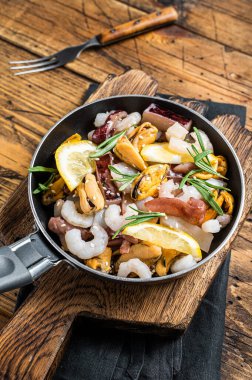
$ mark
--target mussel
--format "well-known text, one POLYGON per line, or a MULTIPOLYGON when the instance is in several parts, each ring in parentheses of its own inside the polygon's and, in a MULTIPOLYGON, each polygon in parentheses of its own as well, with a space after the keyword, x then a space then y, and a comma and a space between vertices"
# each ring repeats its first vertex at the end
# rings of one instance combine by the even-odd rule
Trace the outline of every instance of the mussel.
POLYGON ((150 196, 153 197, 157 196, 159 189, 161 183, 167 180, 167 173, 170 165, 164 164, 155 164, 157 165, 152 165, 148 167, 134 180, 131 194, 132 198, 139 201, 146 198, 150 196))
POLYGON ((143 159, 137 150, 132 144, 126 136, 122 136, 118 141, 114 149, 114 153, 123 161, 126 163, 139 170, 144 170, 147 166, 143 159))
POLYGON ((92 174, 89 173, 85 175, 84 182, 78 185, 77 190, 78 195, 80 200, 80 207, 83 213, 87 215, 100 210, 104 208, 105 204, 105 201, 101 191, 96 180, 96 177, 92 174))
POLYGON ((138 243, 140 244, 135 244, 131 246, 129 252, 127 253, 122 254, 116 263, 115 268, 116 272, 118 269, 120 264, 134 258, 137 258, 144 262, 146 265, 150 266, 157 262, 157 261, 160 257, 162 253, 162 248, 155 245, 146 245, 142 243, 138 243))
POLYGON ((99 270, 106 273, 110 272, 111 268, 111 262, 112 252, 111 248, 107 247, 106 247, 104 251, 99 255, 93 258, 86 260, 85 263, 86 265, 95 270, 99 270))
POLYGON ((145 145, 154 143, 156 140, 158 132, 158 129, 150 123, 146 122, 134 129, 131 140, 132 141, 132 145, 140 152, 145 145))

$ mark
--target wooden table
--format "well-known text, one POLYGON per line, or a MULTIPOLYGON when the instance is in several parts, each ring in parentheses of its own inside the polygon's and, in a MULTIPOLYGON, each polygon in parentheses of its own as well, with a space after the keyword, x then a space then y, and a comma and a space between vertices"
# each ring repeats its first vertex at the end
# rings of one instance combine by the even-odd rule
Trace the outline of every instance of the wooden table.
MULTIPOLYGON (((251 28, 252 8, 250 0, 233 0, 221 2, 216 0, 155 1, 151 0, 140 1, 136 0, 106 0, 101 3, 97 1, 73 0, 38 1, 2 0, 0 10, 0 41, 2 56, 0 63, 1 70, 0 115, 1 122, 0 137, 0 204, 2 205, 26 175, 32 153, 43 135, 61 116, 82 103, 82 99, 85 91, 91 83, 103 81, 109 73, 119 74, 130 68, 139 68, 152 75, 159 81, 159 91, 183 96, 247 105, 247 128, 252 130, 252 107, 250 91, 252 84, 252 61, 251 28), (146 12, 161 8, 166 4, 174 3, 181 14, 178 24, 99 50, 91 50, 86 52, 77 60, 66 67, 50 72, 15 78, 8 69, 8 61, 12 59, 28 59, 49 54, 66 46, 80 43, 106 28, 139 16, 146 12)), ((251 305, 252 220, 249 216, 235 243, 232 254, 227 301, 225 338, 222 362, 222 379, 250 379, 252 374, 251 344, 252 340, 251 305)), ((0 328, 12 315, 17 292, 10 292, 0 296, 0 328)))

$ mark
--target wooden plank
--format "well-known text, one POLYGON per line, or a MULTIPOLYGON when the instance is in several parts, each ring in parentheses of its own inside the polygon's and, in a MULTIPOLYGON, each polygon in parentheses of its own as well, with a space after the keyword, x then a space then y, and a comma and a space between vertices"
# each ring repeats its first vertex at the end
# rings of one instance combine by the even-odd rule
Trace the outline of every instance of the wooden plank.
POLYGON ((225 380, 244 380, 251 379, 252 375, 252 357, 251 346, 252 346, 251 291, 252 233, 252 221, 251 216, 249 216, 233 245, 230 267, 227 300, 225 337, 224 342, 222 358, 222 378, 225 380))
MULTIPOLYGON (((239 233, 237 238, 234 243, 232 251, 230 270, 230 276, 227 299, 227 313, 236 316, 234 330, 234 322, 227 317, 225 327, 225 336, 222 359, 222 380, 249 380, 252 376, 252 360, 251 356, 252 334, 244 335, 243 324, 240 324, 241 318, 241 309, 238 301, 234 302, 231 295, 231 286, 239 287, 240 281, 244 282, 251 281, 251 275, 252 245, 252 225, 251 221, 247 221, 239 233), (249 246, 249 254, 247 254, 247 246, 249 246)), ((16 297, 16 292, 12 291, 0 296, 0 330, 4 327, 12 315, 14 309, 16 297)), ((243 294, 247 300, 251 294, 251 289, 243 289, 243 294)), ((248 307, 251 308, 249 303, 248 307)))
POLYGON ((0 207, 5 203, 9 196, 27 173, 32 154, 41 138, 52 125, 66 113, 80 105, 85 92, 90 84, 87 80, 64 69, 59 72, 50 72, 39 75, 27 76, 17 79, 13 76, 8 67, 8 62, 12 56, 16 54, 23 59, 30 57, 30 54, 14 47, 3 41, 0 41, 0 46, 2 53, 7 59, 0 61, 0 71, 2 75, 0 83, 0 121, 1 125, 0 134, 0 142, 1 146, 0 155, 0 207))
MULTIPOLYGON (((80 104, 84 92, 88 86, 89 82, 65 70, 61 70, 60 74, 56 72, 49 72, 36 76, 28 76, 19 81, 19 87, 17 92, 15 88, 15 83, 16 79, 9 73, 7 63, 8 62, 0 61, 1 69, 4 75, 0 83, 1 87, 1 110, 0 114, 2 127, 1 132, 2 139, 5 143, 2 147, 6 147, 5 154, 8 158, 8 160, 1 155, 1 162, 2 166, 1 173, 1 200, 3 205, 9 196, 26 173, 26 169, 29 164, 31 155, 40 138, 53 123, 67 111, 80 104), (6 141, 14 141, 15 148, 9 145, 6 145, 6 141), (59 87, 61 92, 58 97, 54 95, 59 87), (67 94, 67 99, 60 99, 62 93, 67 94), (13 133, 13 128, 17 130, 19 138, 13 133), (22 156, 22 166, 19 166, 20 161, 19 156, 22 156), (53 111, 51 108, 51 102, 54 106, 53 111), (28 150, 26 154, 24 148, 28 150), (49 85, 53 82, 53 86, 49 85), (36 99, 36 93, 38 101, 36 99)), ((7 305, 4 295, 0 299, 0 327, 3 327, 9 318, 14 307, 16 291, 7 305)), ((1 49, 9 60, 13 54, 17 54, 22 58, 29 58, 29 54, 6 43, 1 42, 1 49)), ((227 370, 227 374, 231 374, 230 363, 233 356, 226 362, 225 351, 224 352, 223 368, 227 370)), ((232 343, 233 344, 237 342, 237 336, 242 336, 242 329, 241 327, 232 343)), ((245 360, 240 356, 240 362, 235 355, 235 361, 238 363, 245 360)), ((239 313, 234 311, 237 319, 239 322, 239 313)), ((250 229, 246 227, 245 234, 247 235, 250 229)), ((242 265, 240 269, 241 275, 244 271, 242 265)), ((234 303, 232 307, 236 309, 238 304, 234 303)), ((237 259, 236 264, 236 269, 240 261, 237 259)), ((20 231, 16 236, 22 236, 20 231)), ((239 258, 239 250, 236 257, 239 258)), ((237 245, 237 250, 241 249, 237 245)), ((247 268, 246 263, 243 267, 247 268)), ((231 323, 228 319, 227 324, 231 323)))
MULTIPOLYGON (((129 67, 144 69, 147 73, 156 77, 160 84, 160 90, 178 95, 218 101, 244 104, 248 106, 248 127, 252 129, 252 105, 251 98, 252 74, 249 69, 252 63, 252 57, 236 51, 231 51, 220 44, 200 37, 177 26, 172 26, 114 45, 98 50, 87 51, 76 61, 68 65, 70 69, 93 80, 104 81, 106 74, 112 73, 119 74, 129 67)), ((41 2, 37 0, 27 3, 10 4, 7 0, 3 0, 0 12, 1 16, 0 27, 2 37, 39 55, 45 55, 71 44, 79 43, 108 27, 143 14, 143 12, 114 0, 104 2, 101 10, 99 4, 94 1, 86 2, 83 11, 80 0, 74 0, 69 4, 62 2, 41 2), (88 21, 88 26, 84 23, 88 21)))
MULTIPOLYGON (((29 373, 30 379, 37 378, 43 379, 44 374, 49 372, 51 364, 57 362, 57 351, 66 338, 75 314, 82 313, 104 318, 110 318, 116 321, 133 321, 137 323, 158 325, 163 328, 169 328, 184 329, 188 324, 192 316, 225 255, 226 250, 222 250, 220 254, 216 255, 212 260, 189 275, 173 283, 144 288, 144 295, 142 288, 133 286, 129 287, 122 284, 115 284, 92 278, 77 270, 70 271, 62 266, 54 269, 52 273, 46 274, 35 292, 3 331, 0 341, 0 348, 3 344, 6 351, 0 349, 1 370, 3 375, 7 373, 15 378, 18 364, 20 373, 29 373), (15 359, 8 361, 8 370, 5 364, 5 354, 15 346, 15 359), (36 345, 37 350, 32 359, 28 364, 27 359, 36 345), (15 330, 17 324, 19 328, 19 343, 17 346, 15 330), (28 352, 23 349, 20 341, 29 348, 28 352), (46 353, 46 361, 41 358, 45 357, 41 354, 43 348, 46 353), (32 338, 30 332, 31 325, 34 333, 32 338), (59 278, 64 278, 64 284, 60 283, 59 278), (63 302, 65 306, 63 310, 60 306, 63 302), (43 332, 38 328, 43 325, 43 332), (126 302, 130 298, 130 305, 126 302), (25 320, 25 327, 21 322, 25 320), (148 303, 151 298, 152 304, 148 303), (87 291, 92 288, 92 292, 87 291), (74 290, 70 287, 74 286, 74 290), (175 302, 179 299, 179 303, 175 302)), ((251 146, 251 138, 240 126, 236 117, 219 117, 214 121, 229 137, 237 149, 247 175, 251 166, 249 153, 251 146)), ((26 227, 26 223, 18 222, 13 229, 8 221, 12 219, 9 212, 17 210, 14 204, 18 204, 21 218, 24 210, 25 217, 31 219, 24 204, 26 191, 23 185, 17 194, 11 198, 11 207, 4 207, 5 217, 2 212, 1 231, 5 235, 1 238, 8 242, 15 234, 15 230, 26 227)), ((121 85, 117 87, 114 83, 119 80, 133 85, 134 91, 140 91, 135 88, 137 81, 130 75, 141 75, 141 83, 143 83, 143 74, 129 72, 120 78, 110 78, 108 89, 114 93, 121 85)), ((105 94, 104 90, 100 89, 95 95, 105 94)), ((252 199, 247 198, 246 210, 252 199)), ((157 87, 153 82, 152 89, 157 87)), ((146 85, 140 87, 146 90, 146 85)))
MULTIPOLYGON (((183 48, 186 53, 184 67, 180 65, 179 60, 173 61, 171 66, 175 65, 179 68, 178 72, 167 73, 171 68, 166 65, 162 64, 156 76, 162 82, 161 89, 168 92, 185 96, 198 96, 205 98, 212 96, 212 99, 223 101, 238 102, 245 104, 251 100, 244 93, 244 87, 237 88, 238 95, 237 99, 232 87, 230 96, 229 92, 219 94, 218 83, 220 79, 221 86, 224 80, 219 76, 223 76, 226 80, 225 87, 228 88, 227 81, 231 87, 233 82, 241 83, 251 87, 251 72, 249 68, 251 65, 250 57, 226 47, 222 47, 221 44, 209 41, 205 38, 199 38, 196 34, 204 35, 204 30, 209 27, 201 24, 200 16, 203 13, 198 13, 197 6, 199 1, 190 2, 190 6, 194 8, 193 12, 194 16, 188 20, 192 23, 191 27, 196 28, 195 33, 189 33, 183 34, 180 28, 175 27, 163 29, 159 31, 142 37, 138 37, 136 41, 127 41, 115 46, 103 49, 103 55, 99 52, 86 52, 75 65, 75 63, 70 65, 71 69, 77 71, 84 65, 84 69, 81 69, 83 75, 89 75, 90 78, 101 81, 105 78, 106 74, 112 72, 119 73, 123 71, 126 66, 142 67, 153 75, 152 69, 153 65, 151 61, 153 54, 158 55, 152 49, 148 50, 146 56, 142 57, 142 51, 146 48, 146 44, 142 42, 139 49, 139 40, 149 36, 151 40, 161 48, 163 43, 168 54, 162 56, 162 60, 166 61, 170 59, 170 53, 181 59, 183 48), (190 73, 187 62, 192 62, 195 67, 192 73, 193 81, 188 80, 188 85, 184 85, 187 81, 183 75, 185 71, 190 73), (208 81, 217 83, 218 84, 209 91, 208 86, 208 81), (209 72, 213 71, 216 76, 208 78, 209 72), (127 55, 123 54, 120 49, 127 50, 127 55), (198 84, 198 77, 204 79, 198 84), (139 60, 135 58, 140 51, 139 60), (162 81, 165 74, 167 74, 166 80, 162 81), (211 55, 207 53, 209 48, 211 49, 211 55), (90 65, 93 66, 90 73, 90 65), (118 58, 118 50, 119 50, 120 55, 118 58), (190 49, 186 48, 190 44, 190 49), (92 59, 88 57, 92 54, 92 59), (194 81, 197 85, 194 87, 194 81), (194 40, 196 43, 194 47, 194 40), (178 89, 176 92, 176 85, 178 89)), ((59 12, 59 21, 57 18, 57 11, 45 26, 45 30, 48 25, 51 24, 50 36, 45 33, 46 38, 49 42, 47 48, 49 52, 56 50, 58 45, 54 45, 55 34, 53 28, 57 28, 56 34, 62 36, 62 22, 66 23, 67 29, 60 43, 62 47, 67 45, 68 38, 72 38, 72 43, 81 42, 83 38, 83 30, 87 31, 87 37, 97 32, 98 27, 100 31, 106 26, 113 24, 120 20, 124 21, 128 20, 126 12, 127 8, 118 8, 113 12, 114 6, 113 1, 111 7, 108 1, 104 2, 104 6, 98 11, 93 11, 93 2, 82 1, 77 1, 65 2, 60 0, 63 4, 59 6, 54 2, 56 9, 60 8, 59 12), (73 20, 77 20, 73 27, 68 25, 73 20), (69 7, 74 7, 74 12, 69 12, 69 7), (103 21, 99 25, 99 17, 103 21), (92 20, 92 11, 95 18, 92 20), (64 13, 60 11, 63 6, 64 13), (52 19, 56 15, 55 20, 52 19), (79 13, 78 17, 75 15, 79 13)), ((202 0, 200 6, 200 10, 205 12, 205 8, 208 7, 205 14, 208 14, 211 18, 210 9, 213 9, 213 15, 215 15, 215 10, 222 11, 240 20, 251 21, 251 2, 244 0, 240 1, 232 0, 228 2, 221 2, 216 0, 208 1, 202 0)), ((239 363, 243 365, 243 349, 240 345, 239 351, 239 355, 229 355, 229 357, 225 357, 225 350, 223 361, 223 375, 227 380, 248 378, 239 363)), ((21 34, 27 33, 30 37, 31 45, 30 52, 36 44, 43 44, 43 30, 41 34, 41 42, 37 37, 32 41, 32 37, 35 33, 34 28, 41 23, 41 16, 48 18, 48 0, 38 7, 35 22, 24 32, 21 25, 12 32, 17 34, 16 40, 22 47, 22 42, 25 36, 21 34)), ((0 168, 1 178, 1 190, 0 194, 6 194, 1 199, 2 204, 7 200, 8 193, 12 192, 25 173, 21 175, 17 172, 23 169, 18 167, 18 171, 14 172, 9 169, 0 168)), ((241 259, 247 251, 245 238, 239 236, 232 258, 235 257, 234 274, 238 272, 241 279, 244 271, 248 282, 250 278, 248 269, 250 261, 241 264, 241 259), (241 242, 244 242, 243 247, 241 251, 241 242)), ((41 79, 41 85, 49 77, 46 95, 50 104, 50 90, 53 91, 55 85, 61 85, 60 74, 65 71, 61 70, 54 71, 52 75, 48 73, 27 77, 24 80, 38 79, 41 75, 44 75, 43 82, 41 79), (54 80, 57 75, 57 80, 50 89, 50 80, 54 80)), ((6 117, 14 115, 15 119, 19 111, 7 103, 8 96, 13 96, 17 104, 22 104, 21 99, 14 97, 17 84, 23 88, 23 93, 25 98, 25 89, 20 79, 9 76, 8 80, 13 81, 13 94, 6 94, 4 102, 0 104, 5 108, 11 107, 13 112, 6 117)), ((44 109, 39 115, 39 105, 37 105, 37 115, 27 113, 23 125, 29 124, 29 119, 33 118, 37 128, 45 123, 47 119, 44 109)), ((150 11, 154 8, 158 7, 161 2, 151 2, 141 1, 141 8, 150 11)), ((227 307, 237 309, 237 313, 232 311, 232 315, 235 315, 235 325, 240 327, 239 320, 239 302, 235 302, 227 307)), ((14 5, 16 9, 20 6, 19 12, 22 13, 22 7, 30 8, 31 4, 15 0, 7 6, 14 5)), ((237 339, 242 337, 242 323, 241 327, 230 343, 227 349, 232 352, 232 345, 237 345, 237 339)), ((10 58, 16 57, 21 57, 30 58, 32 54, 20 53, 13 48, 10 58)), ((236 36, 235 42, 239 51, 240 39, 243 38, 243 23, 236 36)), ((8 119, 4 119, 2 125, 8 123, 9 129, 5 132, 9 139, 15 125, 15 120, 12 127, 8 119)), ((130 18, 136 17, 143 12, 137 12, 130 6, 129 10, 130 18)), ((33 84, 26 83, 27 98, 30 96, 33 84)), ((8 162, 8 166, 15 165, 11 160, 10 161, 13 144, 7 152, 9 156, 8 162)), ((71 98, 71 86, 64 85, 63 92, 69 89, 68 97, 74 101, 74 96, 71 98)), ((251 128, 251 109, 249 106, 248 119, 248 127, 251 128)), ((59 107, 58 110, 59 117, 64 114, 64 109, 59 107)), ((52 124, 58 117, 51 114, 47 116, 52 119, 52 124)), ((234 34, 229 22, 227 29, 229 33, 234 34)), ((81 83, 79 87, 74 87, 74 91, 80 92, 81 83)), ((249 290, 243 288, 243 292, 249 296, 249 290)), ((29 100, 24 100, 23 106, 29 104, 29 100)), ((8 57, 5 63, 7 72, 3 74, 9 73, 7 67, 8 57)), ((207 20, 208 24, 212 26, 212 20, 207 20)), ((33 133, 36 134, 36 129, 32 126, 33 133)), ((39 138, 40 134, 45 132, 38 132, 37 141, 39 138)), ((245 364, 248 363, 247 356, 244 360, 245 364)), ((233 322, 228 319, 226 325, 233 322)), ((37 50, 37 54, 46 54, 46 52, 41 53, 37 50)), ((6 159, 1 155, 1 162, 6 159)), ((19 140, 15 146, 22 144, 19 140)), ((183 2, 186 6, 190 1, 183 2)), ((36 143, 32 142, 31 145, 35 147, 36 143)), ((192 29, 189 24, 186 29, 192 29)), ((43 102, 44 97, 44 93, 41 97, 43 102)), ((24 12, 24 18, 28 15, 24 12)), ((245 228, 246 234, 249 231, 245 228)), ((167 2, 162 1, 163 5, 167 2)), ((156 65, 159 66, 160 62, 156 65)))
POLYGON ((146 11, 150 12, 154 9, 161 9, 165 6, 170 5, 176 5, 181 16, 177 23, 185 28, 198 34, 240 51, 250 54, 252 53, 252 45, 249 37, 251 34, 251 22, 252 6, 250 0, 235 1, 237 0, 228 1, 188 0, 159 1, 151 0, 122 0, 122 2, 146 11))

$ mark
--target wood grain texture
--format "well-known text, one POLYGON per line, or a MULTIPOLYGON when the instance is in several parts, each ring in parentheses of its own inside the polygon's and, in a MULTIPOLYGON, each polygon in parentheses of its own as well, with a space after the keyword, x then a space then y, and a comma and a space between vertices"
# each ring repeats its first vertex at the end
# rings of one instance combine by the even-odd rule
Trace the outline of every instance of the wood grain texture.
POLYGON ((178 17, 178 14, 174 7, 167 7, 161 10, 153 12, 150 14, 142 16, 134 20, 132 20, 118 26, 113 27, 101 33, 98 37, 99 41, 103 44, 107 44, 127 38, 130 36, 135 35, 147 30, 153 30, 157 28, 165 25, 172 22, 176 21, 178 17))
MULTIPOLYGON (((177 25, 172 25, 150 33, 100 49, 85 51, 79 59, 67 65, 69 69, 92 80, 102 82, 109 73, 121 74, 128 68, 141 69, 156 78, 160 84, 160 91, 182 96, 193 97, 200 99, 211 99, 217 101, 243 104, 248 106, 248 120, 247 127, 252 129, 252 106, 251 97, 252 75, 250 68, 252 64, 251 56, 242 52, 233 50, 219 42, 208 39, 177 25)), ((47 0, 43 2, 37 0, 22 2, 2 0, 0 12, 0 29, 2 38, 40 56, 50 54, 69 45, 78 44, 108 28, 146 14, 141 10, 115 0, 104 0, 101 9, 98 2, 93 0, 84 2, 84 9, 81 0, 73 0, 69 3, 62 0, 51 1, 47 0)), ((155 2, 151 5, 146 0, 137 5, 143 8, 148 5, 148 10, 155 10, 155 2)), ((204 19, 204 11, 198 14, 198 21, 203 19, 205 25, 210 23, 204 19)), ((235 41, 241 42, 243 33, 238 32, 235 41)), ((185 20, 189 19, 188 11, 185 16, 185 20)), ((231 25, 227 33, 232 33, 231 25)), ((62 72, 61 68, 54 72, 62 72)), ((198 8, 194 6, 196 14, 198 8)))
MULTIPOLYGON (((159 81, 159 91, 185 96, 246 105, 248 110, 246 127, 252 130, 252 106, 251 97, 252 75, 251 39, 248 35, 252 19, 252 4, 250 0, 231 0, 227 1, 211 0, 161 0, 126 0, 116 1, 104 0, 101 5, 98 1, 76 0, 69 2, 61 0, 39 2, 38 0, 12 1, 2 0, 0 12, 0 45, 2 56, 0 63, 0 144, 0 205, 4 204, 26 174, 31 156, 39 140, 52 124, 67 112, 81 104, 83 94, 91 81, 102 82, 109 73, 121 74, 128 67, 143 69, 159 81), (177 6, 180 16, 178 23, 127 41, 99 50, 86 51, 78 60, 68 65, 68 69, 61 68, 52 72, 16 78, 9 72, 8 61, 15 59, 28 59, 37 58, 32 54, 43 55, 51 53, 71 44, 80 43, 105 29, 141 16, 171 4, 177 6)), ((222 363, 222 380, 242 380, 252 378, 251 339, 251 303, 252 220, 249 216, 233 245, 228 296, 225 340, 222 363)), ((16 291, 0 296, 0 328, 4 326, 14 308, 16 291)), ((22 235, 22 224, 17 232, 22 235)))
POLYGON ((186 29, 212 40, 217 41, 224 45, 244 52, 251 55, 252 51, 252 44, 247 39, 251 33, 252 11, 251 1, 247 0, 238 1, 234 0, 228 1, 221 1, 215 0, 211 1, 205 0, 173 0, 175 1, 163 0, 159 1, 153 0, 123 0, 123 2, 135 7, 151 12, 154 9, 161 9, 165 6, 172 3, 177 6, 178 11, 180 15, 178 23, 180 25, 186 29))
MULTIPOLYGON (((4 328, 0 337, 0 372, 4 377, 17 378, 44 379, 51 375, 59 359, 59 355, 62 351, 62 346, 67 340, 74 318, 81 314, 103 319, 109 319, 115 322, 137 325, 167 332, 181 332, 185 330, 218 269, 225 257, 230 244, 227 244, 225 248, 209 262, 184 278, 168 284, 145 286, 117 284, 90 276, 80 270, 74 269, 65 264, 60 264, 40 280, 34 292, 16 314, 8 325, 4 328)), ((26 221, 32 222, 31 212, 27 212, 26 184, 25 181, 3 209, 0 218, 0 223, 2 234, 1 239, 6 243, 10 243, 14 235, 30 232, 26 227, 32 228, 26 221), (20 213, 19 223, 13 225, 12 221, 16 211, 17 205, 20 213)), ((252 183, 250 174, 252 140, 250 134, 240 126, 238 118, 233 116, 219 116, 212 122, 221 129, 233 144, 240 158, 247 180, 247 187, 252 183)), ((130 71, 118 77, 110 77, 91 97, 91 101, 104 96, 115 95, 120 88, 127 83, 127 93, 154 93, 158 87, 156 81, 139 71, 130 71)), ((248 193, 244 215, 248 212, 251 194, 248 193)))

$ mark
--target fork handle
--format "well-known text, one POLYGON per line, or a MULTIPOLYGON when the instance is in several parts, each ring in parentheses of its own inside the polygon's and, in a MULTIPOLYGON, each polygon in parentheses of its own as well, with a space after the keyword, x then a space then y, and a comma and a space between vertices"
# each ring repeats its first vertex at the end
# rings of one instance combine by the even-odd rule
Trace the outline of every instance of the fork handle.
POLYGON ((114 28, 105 31, 96 37, 102 45, 106 45, 141 33, 148 30, 149 31, 159 27, 165 24, 170 23, 178 19, 178 14, 174 7, 170 6, 163 9, 141 17, 123 24, 119 25, 114 28))

